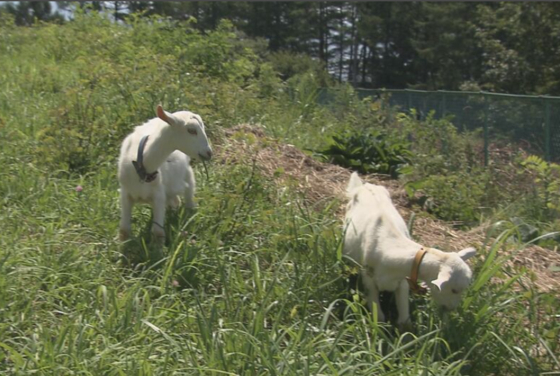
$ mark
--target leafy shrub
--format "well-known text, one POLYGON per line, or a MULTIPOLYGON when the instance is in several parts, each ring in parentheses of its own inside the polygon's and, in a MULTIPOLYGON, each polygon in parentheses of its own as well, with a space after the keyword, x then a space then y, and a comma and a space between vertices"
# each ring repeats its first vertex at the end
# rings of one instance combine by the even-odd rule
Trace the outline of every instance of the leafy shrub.
POLYGON ((373 173, 387 174, 394 178, 398 177, 399 173, 399 169, 409 163, 411 158, 411 153, 406 143, 394 139, 390 141, 385 134, 375 131, 371 131, 366 133, 361 133, 347 132, 339 136, 333 136, 329 146, 325 149, 317 152, 325 159, 330 162, 359 172, 364 174, 373 173))
POLYGON ((281 81, 278 74, 270 63, 265 63, 260 66, 258 73, 258 79, 255 80, 254 84, 258 85, 260 94, 263 97, 270 97, 274 98, 279 94, 284 85, 281 81))
MULTIPOLYGON (((497 215, 498 208, 504 209, 520 197, 520 187, 526 185, 527 178, 520 176, 521 170, 519 164, 495 164, 491 162, 488 166, 484 166, 482 139, 479 132, 459 132, 450 119, 437 119, 432 111, 425 120, 417 120, 415 110, 408 114, 399 113, 396 118, 398 122, 392 131, 409 139, 412 153, 410 166, 401 170, 409 198, 440 219, 456 222, 463 226, 476 225, 483 216, 497 215)), ((503 219, 510 219, 511 215, 499 215, 503 219)))
POLYGON ((324 67, 323 63, 305 54, 299 54, 286 51, 280 51, 269 54, 268 61, 271 63, 275 70, 279 72, 282 79, 287 80, 297 75, 312 73, 317 77, 318 83, 322 86, 327 86, 330 81, 330 77, 324 67))
POLYGON ((130 16, 128 25, 111 22, 108 17, 94 12, 86 14, 78 10, 73 20, 63 25, 38 24, 15 32, 10 26, 1 26, 1 41, 6 50, 11 52, 0 60, 7 74, 0 77, 0 83, 7 95, 0 98, 1 117, 9 123, 22 120, 21 114, 33 114, 26 118, 25 136, 37 145, 30 148, 37 164, 56 170, 66 170, 82 174, 96 169, 102 162, 115 160, 120 142, 133 127, 153 117, 155 106, 160 103, 171 110, 189 109, 199 113, 205 119, 210 137, 219 126, 227 127, 244 122, 258 123, 282 88, 282 83, 271 66, 236 39, 231 23, 224 21, 216 29, 204 35, 193 29, 189 22, 174 22, 157 17, 145 18, 130 16))
POLYGON ((415 167, 415 175, 421 177, 452 172, 460 169, 469 170, 483 163, 482 154, 475 151, 479 139, 476 133, 460 133, 450 119, 437 119, 433 111, 429 113, 425 120, 418 120, 415 109, 410 114, 398 113, 396 120, 396 125, 390 130, 396 134, 409 140, 413 153, 413 163, 415 167))
POLYGON ((316 75, 310 72, 304 74, 293 76, 288 82, 287 92, 290 98, 290 103, 297 111, 302 121, 310 121, 316 109, 318 106, 318 99, 320 92, 320 87, 321 87, 316 75))
POLYGON ((522 166, 531 177, 534 183, 533 190, 530 194, 534 199, 537 206, 536 211, 536 215, 542 219, 553 219, 558 216, 560 209, 560 165, 547 162, 537 156, 531 155, 521 162, 522 166))
POLYGON ((482 208, 487 200, 487 190, 489 183, 490 175, 478 169, 475 174, 462 171, 451 173, 444 175, 434 175, 412 182, 408 182, 404 187, 411 198, 420 196, 420 200, 423 204, 424 208, 439 218, 448 221, 458 221, 462 225, 468 225, 475 224, 481 214, 482 208))

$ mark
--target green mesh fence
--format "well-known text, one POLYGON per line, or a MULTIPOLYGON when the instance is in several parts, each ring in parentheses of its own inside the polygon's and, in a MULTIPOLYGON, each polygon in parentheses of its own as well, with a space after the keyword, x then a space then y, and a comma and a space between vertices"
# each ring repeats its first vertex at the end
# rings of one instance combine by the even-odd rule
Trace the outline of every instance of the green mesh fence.
MULTIPOLYGON (((494 141, 506 139, 533 153, 542 157, 549 161, 560 162, 560 97, 515 95, 489 93, 485 92, 462 92, 440 91, 357 89, 357 93, 360 98, 373 96, 387 99, 390 105, 404 111, 415 109, 420 118, 425 118, 430 111, 435 111, 435 118, 452 116, 452 122, 461 130, 468 130, 483 129, 486 163, 488 159, 488 147, 494 141)), ((320 92, 319 101, 324 103, 329 101, 331 96, 330 92, 320 92)))

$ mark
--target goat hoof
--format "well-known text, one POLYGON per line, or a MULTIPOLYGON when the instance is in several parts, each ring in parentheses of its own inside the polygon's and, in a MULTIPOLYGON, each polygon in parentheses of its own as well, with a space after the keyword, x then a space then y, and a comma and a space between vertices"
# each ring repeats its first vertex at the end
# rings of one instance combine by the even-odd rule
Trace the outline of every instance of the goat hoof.
POLYGON ((119 240, 121 241, 125 241, 129 239, 130 237, 130 231, 126 230, 120 229, 119 234, 119 240))
POLYGON ((197 209, 197 207, 198 207, 196 203, 192 202, 185 204, 185 208, 192 211, 197 209))
POLYGON ((403 333, 408 332, 412 333, 413 329, 413 326, 410 320, 406 320, 408 321, 402 323, 398 323, 398 328, 400 333, 403 333))
POLYGON ((165 231, 159 225, 155 225, 155 223, 152 228, 152 233, 155 238, 160 238, 164 239, 165 237, 165 231))
POLYGON ((152 233, 152 234, 154 238, 155 239, 160 240, 165 239, 165 233, 155 232, 152 233))

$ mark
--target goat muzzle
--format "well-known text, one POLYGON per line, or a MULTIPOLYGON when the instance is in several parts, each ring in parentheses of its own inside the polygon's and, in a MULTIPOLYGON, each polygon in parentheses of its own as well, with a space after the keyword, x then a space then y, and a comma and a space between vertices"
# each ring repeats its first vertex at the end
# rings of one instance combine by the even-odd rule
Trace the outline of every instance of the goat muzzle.
POLYGON ((202 160, 207 161, 211 159, 213 154, 211 150, 209 150, 205 153, 198 153, 198 155, 202 160))

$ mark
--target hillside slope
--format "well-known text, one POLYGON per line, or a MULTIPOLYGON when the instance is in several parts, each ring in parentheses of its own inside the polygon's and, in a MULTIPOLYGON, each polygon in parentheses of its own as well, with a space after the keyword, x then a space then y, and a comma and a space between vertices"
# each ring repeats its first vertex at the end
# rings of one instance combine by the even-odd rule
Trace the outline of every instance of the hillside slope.
MULTIPOLYGON (((267 136, 259 127, 243 124, 225 131, 226 137, 218 148, 218 163, 230 162, 255 161, 261 173, 271 179, 275 179, 283 185, 288 185, 300 192, 311 205, 324 205, 335 199, 340 200, 338 212, 342 222, 345 200, 344 193, 351 171, 339 166, 317 161, 292 145, 281 143, 267 136)), ((487 224, 465 231, 455 229, 446 222, 435 219, 423 212, 414 212, 413 229, 413 236, 420 243, 444 250, 455 251, 470 246, 475 246, 480 250, 484 248, 486 234, 491 224, 487 224)), ((560 253, 556 250, 552 250, 533 245, 525 248, 511 259, 510 265, 516 269, 527 268, 528 272, 524 278, 529 281, 542 292, 557 292, 560 296, 560 272, 553 266, 560 266, 560 253)), ((363 177, 368 182, 385 186, 391 193, 392 199, 407 223, 413 214, 403 187, 398 181, 388 179, 382 175, 371 175, 363 177)))

